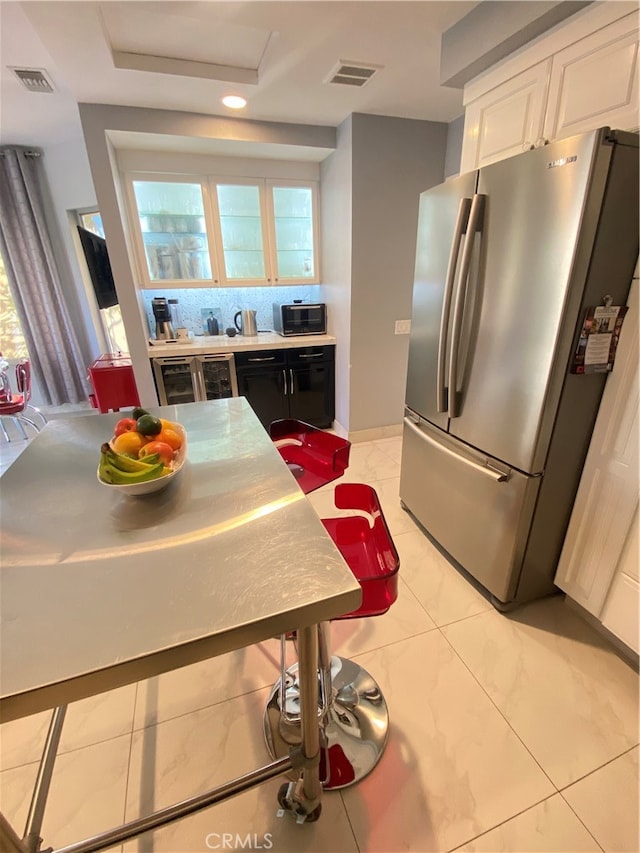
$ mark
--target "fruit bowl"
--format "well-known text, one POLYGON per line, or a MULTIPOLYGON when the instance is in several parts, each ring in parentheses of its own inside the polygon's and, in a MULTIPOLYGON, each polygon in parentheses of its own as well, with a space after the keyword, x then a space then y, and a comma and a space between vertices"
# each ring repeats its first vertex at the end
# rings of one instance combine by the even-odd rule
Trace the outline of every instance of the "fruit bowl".
POLYGON ((181 446, 176 453, 175 458, 171 465, 171 472, 151 480, 127 484, 118 484, 108 483, 100 477, 100 466, 96 472, 98 481, 102 486, 127 496, 140 496, 158 492, 165 488, 177 477, 184 466, 187 454, 187 441, 186 432, 181 425, 175 424, 176 431, 180 432, 183 440, 181 446))

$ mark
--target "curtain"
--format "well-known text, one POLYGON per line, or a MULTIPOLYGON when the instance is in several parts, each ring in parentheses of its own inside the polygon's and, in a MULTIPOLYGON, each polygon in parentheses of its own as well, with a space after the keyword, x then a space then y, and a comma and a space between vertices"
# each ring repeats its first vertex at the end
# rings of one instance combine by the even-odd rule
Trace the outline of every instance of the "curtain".
POLYGON ((85 386, 86 367, 83 362, 80 347, 65 304, 63 291, 45 213, 46 179, 39 152, 12 146, 0 148, 0 250, 3 256, 7 277, 26 342, 32 367, 45 403, 52 405, 84 401, 88 398, 85 386))

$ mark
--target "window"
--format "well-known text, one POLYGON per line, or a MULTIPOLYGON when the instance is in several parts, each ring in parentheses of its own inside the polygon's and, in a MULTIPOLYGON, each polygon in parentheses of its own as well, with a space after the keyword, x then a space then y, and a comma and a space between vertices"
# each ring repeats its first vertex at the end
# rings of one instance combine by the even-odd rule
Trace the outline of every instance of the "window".
MULTIPOLYGON (((111 352, 128 352, 128 343, 119 304, 99 311, 103 331, 111 352)), ((100 212, 96 209, 76 210, 77 221, 80 226, 103 238, 105 237, 100 212)), ((91 293, 95 299, 95 294, 91 293)))
POLYGON ((2 256, 0 254, 0 350, 6 359, 18 359, 28 357, 27 349, 15 306, 10 290, 2 256))

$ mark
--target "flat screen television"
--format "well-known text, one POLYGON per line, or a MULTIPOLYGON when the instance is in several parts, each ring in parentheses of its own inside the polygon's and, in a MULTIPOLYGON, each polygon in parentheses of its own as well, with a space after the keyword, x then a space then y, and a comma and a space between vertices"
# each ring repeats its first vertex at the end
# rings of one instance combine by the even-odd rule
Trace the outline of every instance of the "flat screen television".
POLYGON ((83 250, 99 308, 108 308, 118 304, 118 300, 105 240, 98 235, 80 226, 77 226, 83 250))

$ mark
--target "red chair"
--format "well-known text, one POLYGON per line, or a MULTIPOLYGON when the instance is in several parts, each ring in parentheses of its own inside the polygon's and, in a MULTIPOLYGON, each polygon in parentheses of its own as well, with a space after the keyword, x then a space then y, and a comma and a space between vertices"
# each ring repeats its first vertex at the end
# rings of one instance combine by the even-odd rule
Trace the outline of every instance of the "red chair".
MULTIPOLYGON (((386 745, 389 721, 386 703, 379 687, 371 675, 354 661, 330 654, 328 622, 319 627, 320 684, 322 731, 321 777, 324 789, 337 789, 356 783, 370 772, 378 762, 386 745)), ((321 520, 362 587, 362 603, 358 609, 338 618, 345 619, 383 615, 397 599, 397 582, 400 563, 375 490, 364 484, 341 484, 335 487, 335 504, 338 509, 352 510, 352 515, 321 520)), ((264 734, 268 749, 274 758, 287 756, 291 746, 300 743, 299 688, 296 665, 285 668, 286 646, 283 639, 281 643, 281 678, 274 686, 268 699, 263 721, 264 734)))
POLYGON ((271 438, 304 493, 307 494, 343 475, 349 463, 350 442, 338 436, 296 419, 282 419, 271 422, 268 429, 271 438))
POLYGON ((17 364, 15 369, 16 377, 16 383, 19 394, 14 394, 9 391, 0 402, 0 429, 6 441, 11 441, 11 437, 7 430, 3 418, 10 418, 23 439, 27 441, 29 437, 23 425, 28 425, 38 432, 47 421, 43 413, 29 402, 31 397, 31 382, 30 363, 28 359, 22 359, 17 364), (35 414, 42 422, 39 424, 26 414, 27 411, 35 414))

